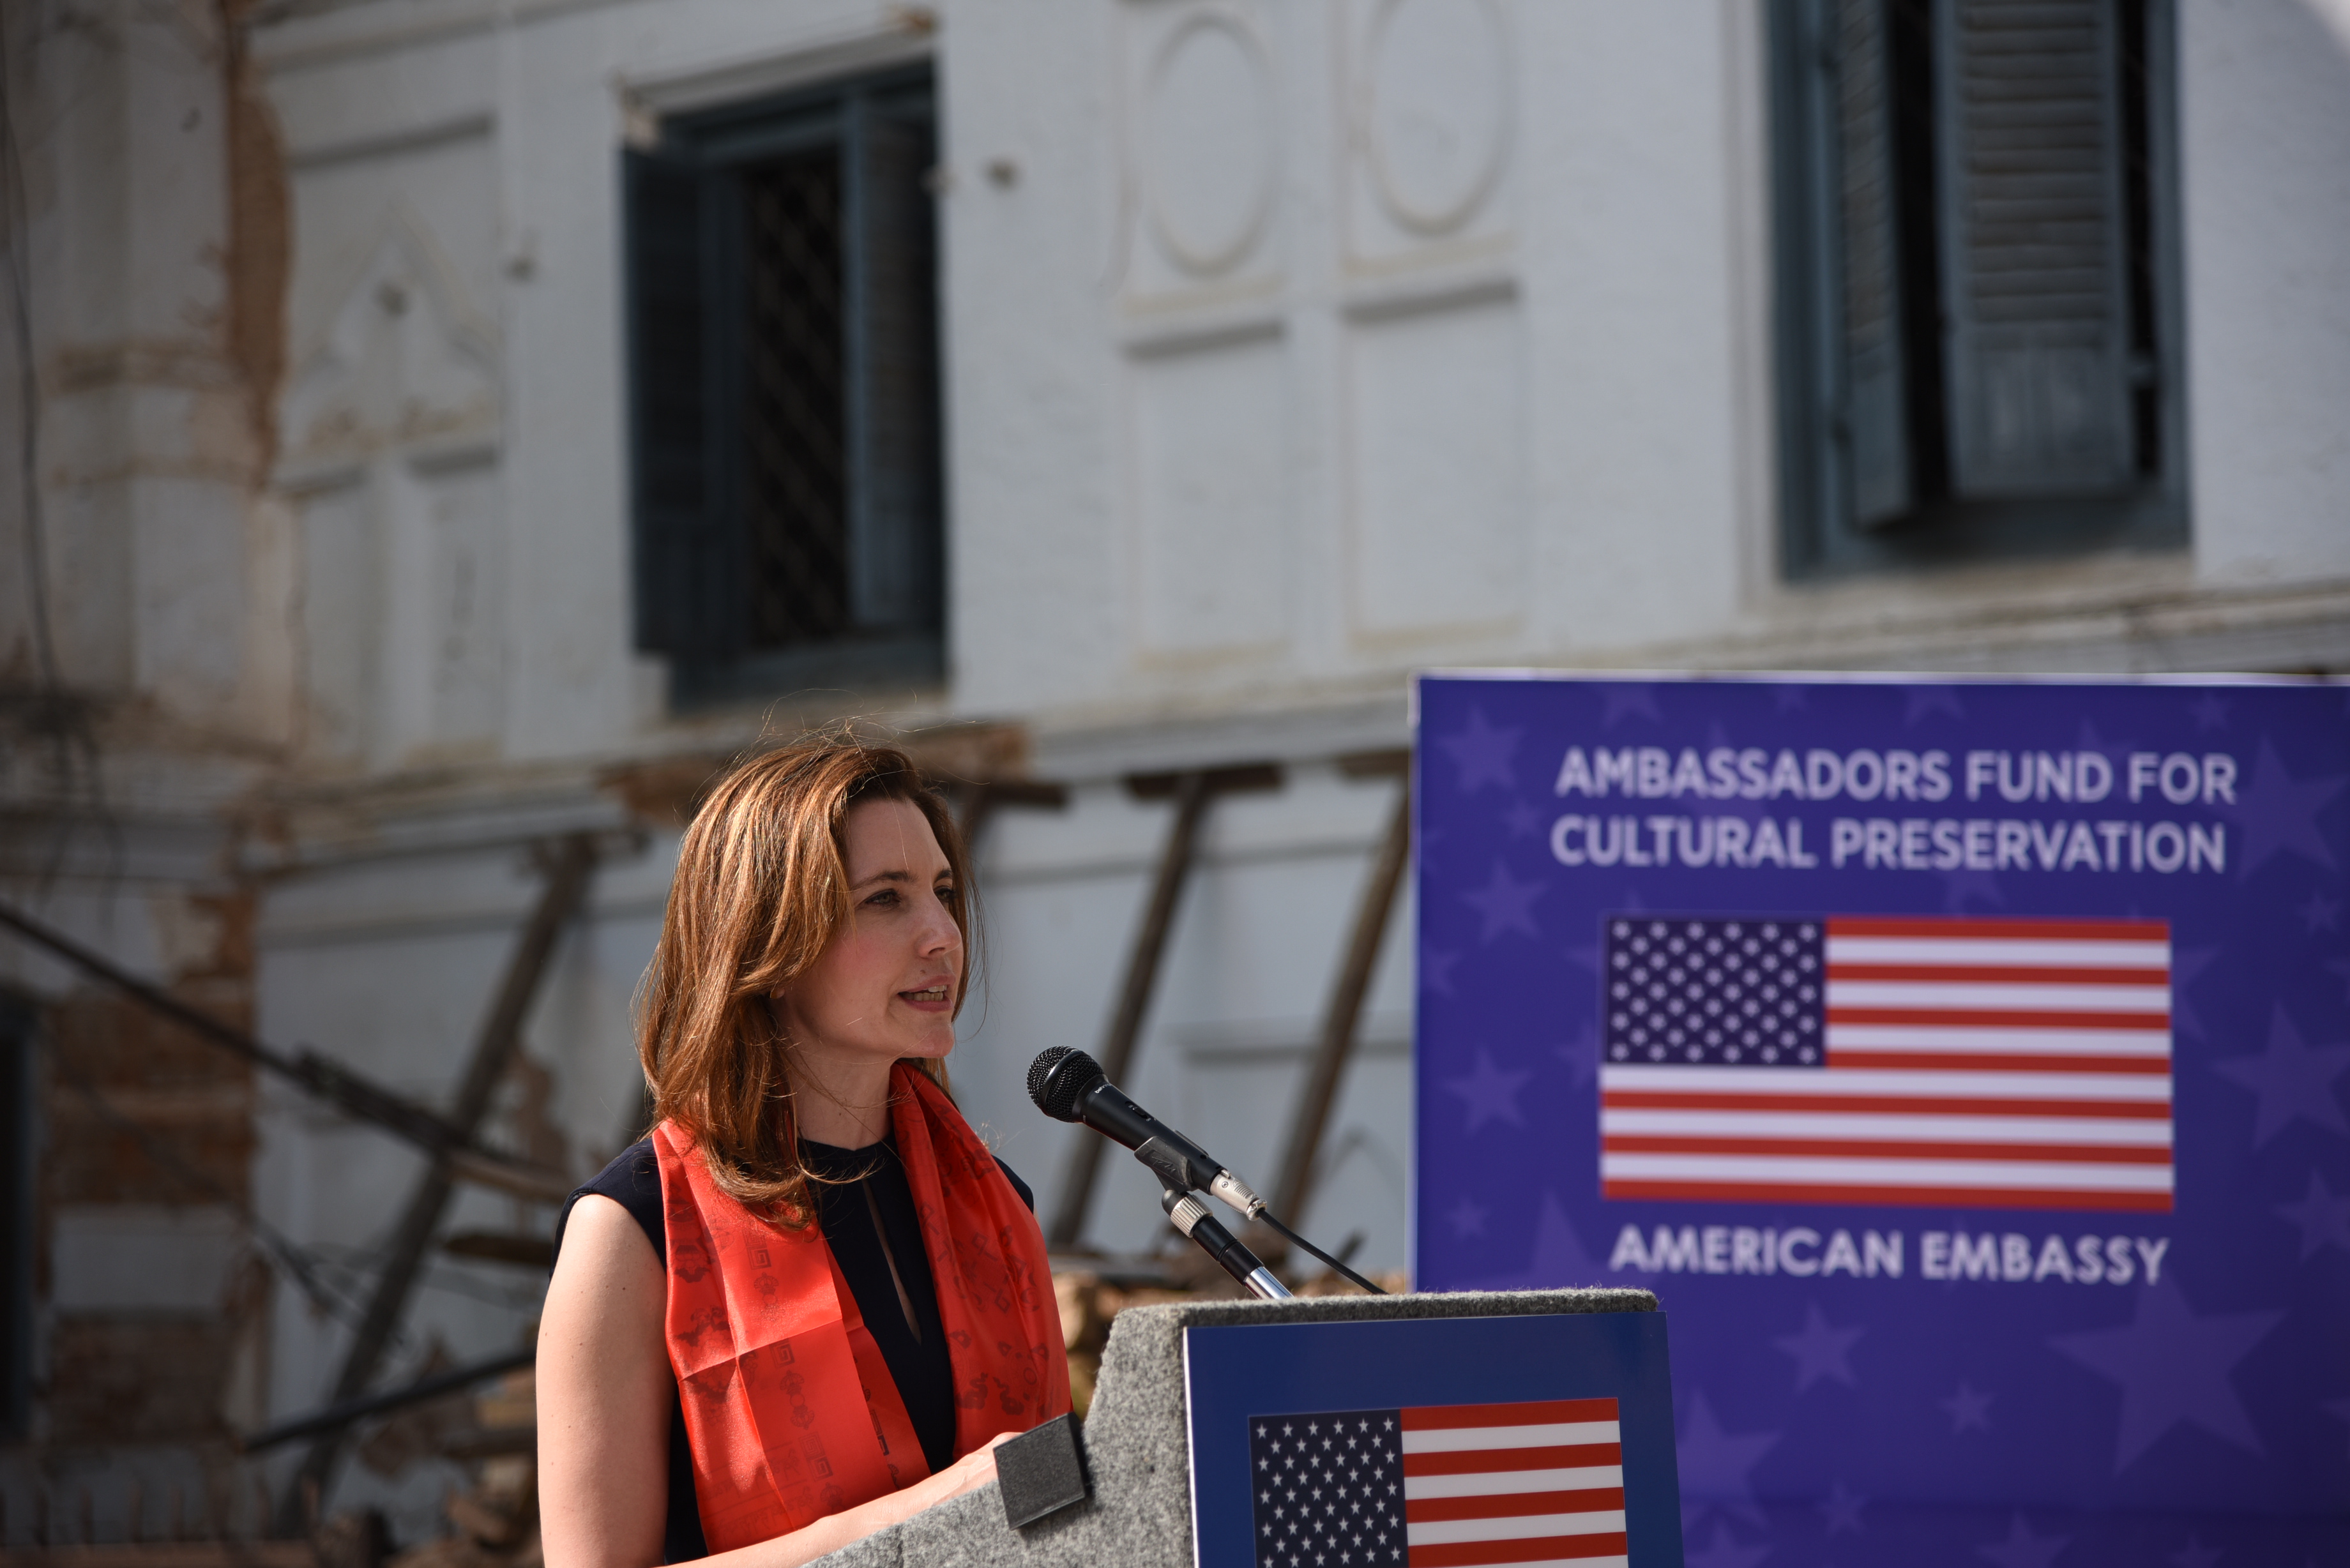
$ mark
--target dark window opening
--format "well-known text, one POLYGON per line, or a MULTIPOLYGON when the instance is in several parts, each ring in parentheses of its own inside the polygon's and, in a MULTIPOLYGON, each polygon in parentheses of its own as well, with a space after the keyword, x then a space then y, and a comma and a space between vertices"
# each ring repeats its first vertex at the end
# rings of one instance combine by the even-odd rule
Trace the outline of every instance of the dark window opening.
POLYGON ((1781 0, 1772 9, 1782 444, 1787 567, 1795 576, 1992 556, 2176 545, 2187 537, 2178 436, 2180 373, 2174 318, 2168 7, 2159 0, 1781 0))
POLYGON ((929 683, 942 674, 942 509, 934 219, 926 177, 935 156, 930 73, 920 68, 665 121, 658 146, 626 154, 638 646, 670 656, 679 704, 754 698, 796 688, 929 683))
POLYGON ((748 642, 754 648, 781 648, 835 640, 852 626, 847 596, 849 477, 847 463, 839 162, 827 152, 779 160, 744 171, 747 294, 745 460, 748 478, 743 499, 751 546, 748 642))

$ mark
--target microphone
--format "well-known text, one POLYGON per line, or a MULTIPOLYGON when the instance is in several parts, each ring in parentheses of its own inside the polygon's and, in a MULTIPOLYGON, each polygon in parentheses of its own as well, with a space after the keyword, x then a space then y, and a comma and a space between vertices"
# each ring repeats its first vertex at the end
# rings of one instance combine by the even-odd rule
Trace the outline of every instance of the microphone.
POLYGON ((1042 1051, 1028 1068, 1027 1087, 1032 1100, 1045 1115, 1066 1122, 1081 1122, 1133 1151, 1139 1160, 1159 1176, 1163 1186, 1179 1193, 1194 1189, 1206 1190, 1252 1220, 1264 1214, 1267 1205, 1244 1181, 1197 1145, 1160 1123, 1113 1085, 1091 1055, 1065 1046, 1042 1051))
POLYGON ((1197 1198, 1171 1188, 1163 1189, 1161 1207, 1176 1228, 1197 1245, 1246 1289, 1260 1299, 1291 1299, 1293 1294, 1253 1253, 1215 1220, 1197 1198))

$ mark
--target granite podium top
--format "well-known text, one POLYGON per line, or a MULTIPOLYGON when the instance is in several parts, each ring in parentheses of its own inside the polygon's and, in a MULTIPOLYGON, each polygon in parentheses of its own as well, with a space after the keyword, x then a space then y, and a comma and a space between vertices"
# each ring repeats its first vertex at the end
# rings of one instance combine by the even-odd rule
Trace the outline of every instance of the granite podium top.
POLYGON ((1110 1563, 1135 1568, 1193 1568, 1183 1334, 1187 1327, 1546 1314, 1654 1312, 1658 1300, 1648 1291, 1592 1288, 1556 1291, 1317 1297, 1284 1301, 1220 1300, 1131 1307, 1114 1319, 1083 1439, 1093 1497, 1020 1531, 1008 1526, 997 1486, 983 1486, 819 1560, 823 1568, 1086 1568, 1110 1563))

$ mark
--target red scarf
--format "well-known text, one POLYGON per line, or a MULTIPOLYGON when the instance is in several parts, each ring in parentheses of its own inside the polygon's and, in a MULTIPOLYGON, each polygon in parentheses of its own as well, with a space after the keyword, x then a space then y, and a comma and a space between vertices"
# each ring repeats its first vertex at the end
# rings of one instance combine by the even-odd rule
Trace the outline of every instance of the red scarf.
MULTIPOLYGON (((679 1383, 706 1545, 712 1554, 780 1536, 921 1480, 931 1473, 895 1383, 817 1225, 787 1231, 759 1219, 715 1188, 702 1156, 672 1122, 653 1130, 668 1222, 667 1349, 679 1383)), ((1032 1214, 945 1094, 927 1075, 901 1063, 892 1071, 894 1132, 920 1220, 958 1392, 955 1452, 960 1459, 1001 1432, 1024 1430, 1072 1408, 1065 1349, 1042 1234, 1032 1214)))

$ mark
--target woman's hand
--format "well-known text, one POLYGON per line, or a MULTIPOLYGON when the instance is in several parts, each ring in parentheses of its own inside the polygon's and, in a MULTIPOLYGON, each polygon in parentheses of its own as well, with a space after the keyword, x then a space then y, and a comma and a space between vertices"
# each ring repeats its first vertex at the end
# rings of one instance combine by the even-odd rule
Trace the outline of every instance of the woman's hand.
POLYGON ((994 1449, 1016 1434, 1004 1433, 996 1436, 981 1448, 966 1455, 932 1479, 942 1489, 930 1501, 932 1505, 973 1490, 996 1478, 994 1449))
POLYGON ((901 1490, 821 1520, 800 1531, 775 1540, 702 1560, 701 1568, 795 1568, 995 1480, 994 1448, 1016 1434, 1004 1432, 939 1472, 901 1490))

